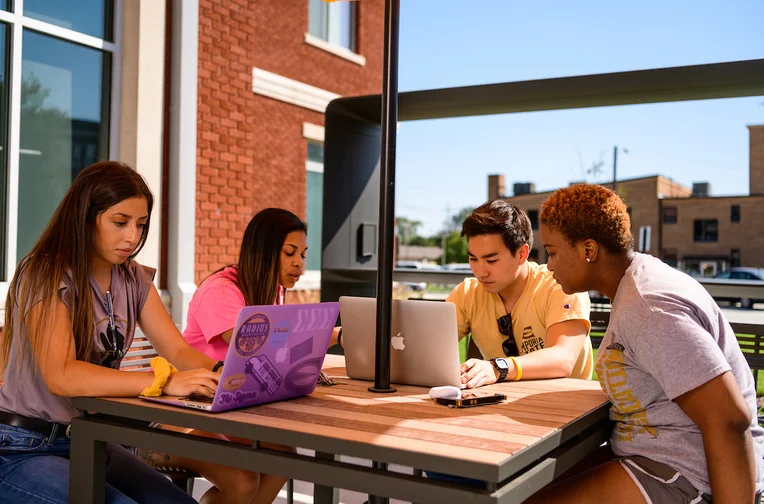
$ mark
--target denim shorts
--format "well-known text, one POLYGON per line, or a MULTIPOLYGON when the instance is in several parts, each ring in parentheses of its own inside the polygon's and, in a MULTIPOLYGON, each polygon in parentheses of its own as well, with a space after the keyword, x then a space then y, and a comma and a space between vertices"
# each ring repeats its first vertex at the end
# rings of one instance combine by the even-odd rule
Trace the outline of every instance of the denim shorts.
MULTIPOLYGON (((58 504, 68 504, 70 440, 54 426, 50 434, 43 434, 0 423, 0 503, 11 502, 58 504)), ((106 471, 106 503, 113 504, 153 503, 160 504, 193 504, 197 502, 169 480, 119 445, 107 444, 106 449, 107 460, 106 471)))

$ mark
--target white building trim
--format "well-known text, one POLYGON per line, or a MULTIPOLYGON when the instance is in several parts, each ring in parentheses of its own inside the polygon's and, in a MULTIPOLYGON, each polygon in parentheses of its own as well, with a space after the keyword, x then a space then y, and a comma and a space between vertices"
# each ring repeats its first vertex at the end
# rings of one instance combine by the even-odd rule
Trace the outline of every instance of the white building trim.
POLYGON ((344 47, 331 43, 312 35, 309 33, 304 33, 304 42, 307 44, 352 62, 360 66, 365 66, 366 62, 366 58, 344 47))
POLYGON ((121 146, 120 135, 120 126, 122 106, 122 60, 124 48, 123 43, 123 25, 124 5, 123 0, 115 0, 114 5, 114 12, 120 14, 114 18, 114 45, 120 49, 112 53, 111 98, 110 122, 111 126, 109 142, 109 159, 120 159, 120 150, 121 146))
POLYGON ((258 68, 253 68, 253 92, 257 94, 319 112, 325 112, 328 103, 335 99, 340 97, 340 95, 258 68))
MULTIPOLYGON (((10 64, 10 87, 9 91, 10 113, 8 128, 8 166, 6 230, 6 278, 9 283, 15 271, 17 262, 18 204, 19 165, 20 149, 20 133, 22 66, 22 39, 23 33, 22 16, 24 0, 15 0, 14 5, 15 11, 13 24, 8 25, 11 31, 10 64)), ((5 303, 5 296, 2 297, 2 307, 5 303)))
POLYGON ((303 137, 307 139, 323 143, 325 138, 325 127, 306 122, 303 122, 303 137))
POLYGON ((170 168, 168 231, 168 289, 171 295, 171 313, 174 321, 183 329, 186 323, 188 306, 195 289, 195 230, 197 147, 197 97, 199 26, 199 0, 172 0, 172 41, 170 143, 170 168))
POLYGON ((165 31, 166 9, 164 2, 137 2, 129 1, 124 3, 122 22, 115 27, 125 34, 121 54, 122 65, 121 86, 124 90, 121 96, 121 111, 119 133, 121 151, 117 155, 112 148, 111 158, 121 160, 137 170, 145 179, 152 191, 154 198, 150 229, 145 245, 136 258, 138 262, 157 269, 155 284, 159 284, 161 263, 162 199, 165 56, 164 51, 157 51, 156 47, 165 47, 165 31))
MULTIPOLYGON (((23 22, 24 27, 32 30, 93 48, 110 52, 115 52, 117 48, 116 44, 96 37, 65 28, 36 19, 24 17, 23 22)), ((120 12, 117 8, 117 2, 115 2, 115 12, 120 12)), ((18 7, 18 0, 16 4, 18 7)))
POLYGON ((10 31, 10 61, 9 94, 10 113, 8 121, 8 163, 5 266, 5 278, 0 277, 0 320, 3 316, 6 294, 17 263, 19 185, 19 167, 21 155, 40 155, 39 151, 20 148, 20 136, 23 30, 28 29, 49 36, 107 52, 112 54, 112 81, 110 90, 103 90, 111 93, 111 98, 109 142, 109 158, 115 158, 119 151, 120 92, 121 86, 121 29, 123 0, 114 0, 114 43, 49 23, 23 16, 24 8, 24 0, 14 0, 14 12, 0 11, 0 21, 7 23, 7 27, 10 31))
POLYGON ((306 270, 303 274, 300 279, 291 290, 301 291, 308 290, 320 290, 321 286, 321 270, 306 270))
POLYGON ((310 161, 306 161, 306 171, 319 173, 323 173, 324 171, 324 165, 321 163, 310 161))

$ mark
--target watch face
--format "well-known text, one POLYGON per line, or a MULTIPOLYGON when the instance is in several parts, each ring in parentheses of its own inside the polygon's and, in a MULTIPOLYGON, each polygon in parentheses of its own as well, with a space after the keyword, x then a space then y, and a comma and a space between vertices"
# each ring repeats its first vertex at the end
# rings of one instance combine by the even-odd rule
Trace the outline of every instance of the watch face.
POLYGON ((509 369, 509 365, 506 359, 500 358, 496 358, 494 362, 495 362, 497 368, 501 370, 505 369, 509 369))

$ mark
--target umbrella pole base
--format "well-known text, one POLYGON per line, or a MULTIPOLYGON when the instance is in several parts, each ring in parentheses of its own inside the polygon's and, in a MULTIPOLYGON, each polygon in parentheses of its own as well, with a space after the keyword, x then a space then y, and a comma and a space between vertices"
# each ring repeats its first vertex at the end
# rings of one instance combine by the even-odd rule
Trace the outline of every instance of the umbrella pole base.
POLYGON ((367 389, 371 392, 376 393, 393 393, 397 391, 394 387, 380 388, 374 387, 370 387, 367 389))

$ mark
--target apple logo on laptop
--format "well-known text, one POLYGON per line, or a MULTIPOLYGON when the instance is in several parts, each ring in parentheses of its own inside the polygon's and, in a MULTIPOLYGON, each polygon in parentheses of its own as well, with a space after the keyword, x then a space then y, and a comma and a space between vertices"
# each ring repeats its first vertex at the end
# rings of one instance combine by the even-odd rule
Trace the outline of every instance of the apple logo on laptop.
POLYGON ((391 339, 391 345, 393 349, 398 350, 405 350, 404 337, 400 335, 402 334, 399 332, 396 336, 392 336, 391 339))

